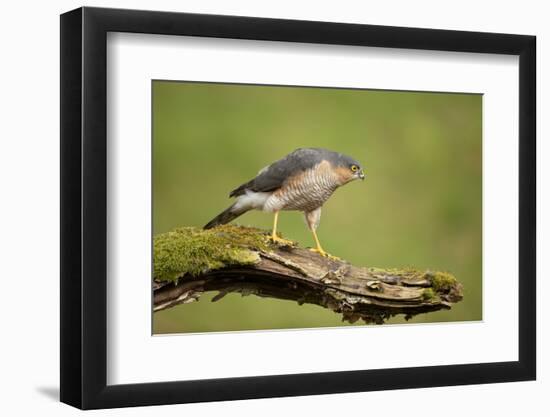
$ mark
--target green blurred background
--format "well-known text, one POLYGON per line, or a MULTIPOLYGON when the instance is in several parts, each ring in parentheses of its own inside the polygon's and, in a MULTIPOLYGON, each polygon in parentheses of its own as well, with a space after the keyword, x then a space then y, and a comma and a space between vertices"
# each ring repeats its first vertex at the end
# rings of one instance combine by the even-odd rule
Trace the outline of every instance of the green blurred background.
MULTIPOLYGON (((338 190, 324 206, 318 233, 325 249, 358 265, 382 267, 409 267, 450 271, 464 284, 464 299, 450 310, 418 315, 407 322, 433 322, 482 320, 482 95, 389 91, 266 86, 162 81, 153 81, 153 226, 155 235, 182 226, 202 226, 230 204, 229 191, 255 176, 260 169, 298 147, 323 147, 347 154, 359 160, 365 168, 366 180, 354 182, 338 190)), ((208 294, 196 302, 153 313, 153 333, 168 333, 343 326, 340 315, 321 307, 230 293, 219 302, 211 302, 212 294, 208 294)), ((299 241, 302 246, 313 246, 313 240, 300 212, 281 212, 278 227, 285 237, 299 241)), ((234 222, 270 229, 273 215, 261 212, 249 212, 234 222)), ((403 317, 394 317, 388 323, 404 323, 403 317)))

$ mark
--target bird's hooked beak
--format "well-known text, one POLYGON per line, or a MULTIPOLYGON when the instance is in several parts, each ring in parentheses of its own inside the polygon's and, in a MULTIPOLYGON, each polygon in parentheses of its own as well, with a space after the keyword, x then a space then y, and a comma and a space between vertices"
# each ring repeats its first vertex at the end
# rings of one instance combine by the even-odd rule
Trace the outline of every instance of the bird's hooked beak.
POLYGON ((365 175, 362 169, 359 171, 358 171, 357 175, 359 179, 363 180, 365 179, 365 175))

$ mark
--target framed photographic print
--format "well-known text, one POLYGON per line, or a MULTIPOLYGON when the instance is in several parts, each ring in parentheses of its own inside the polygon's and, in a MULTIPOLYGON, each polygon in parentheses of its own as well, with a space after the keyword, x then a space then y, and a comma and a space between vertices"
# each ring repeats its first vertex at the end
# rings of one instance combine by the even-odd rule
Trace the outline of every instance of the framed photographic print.
POLYGON ((226 16, 93 8, 81 8, 61 15, 61 401, 85 409, 485 383, 535 379, 535 38, 531 36, 226 16))

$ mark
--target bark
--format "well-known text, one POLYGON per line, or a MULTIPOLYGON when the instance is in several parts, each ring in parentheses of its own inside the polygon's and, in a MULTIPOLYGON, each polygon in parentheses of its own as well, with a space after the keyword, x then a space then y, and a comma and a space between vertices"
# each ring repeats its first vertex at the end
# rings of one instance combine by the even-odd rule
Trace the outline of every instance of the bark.
POLYGON ((295 301, 300 304, 305 303, 315 304, 342 314, 343 320, 354 322, 361 319, 368 323, 380 324, 394 315, 401 314, 408 318, 418 314, 451 308, 453 304, 462 299, 462 286, 451 274, 434 271, 403 270, 357 267, 345 261, 323 257, 307 249, 292 247, 279 247, 269 251, 258 250, 261 259, 254 265, 227 267, 196 276, 186 275, 179 279, 178 283, 153 281, 154 311, 159 311, 176 305, 196 301, 206 291, 218 291, 213 301, 218 301, 230 292, 295 301))

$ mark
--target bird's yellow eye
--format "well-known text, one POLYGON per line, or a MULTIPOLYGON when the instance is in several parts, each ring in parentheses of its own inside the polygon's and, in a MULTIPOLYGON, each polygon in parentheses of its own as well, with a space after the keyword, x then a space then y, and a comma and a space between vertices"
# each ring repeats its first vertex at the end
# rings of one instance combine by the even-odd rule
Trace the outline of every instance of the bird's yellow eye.
POLYGON ((352 172, 355 172, 359 169, 357 165, 352 165, 351 168, 352 172))

